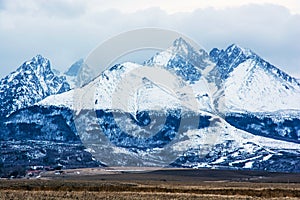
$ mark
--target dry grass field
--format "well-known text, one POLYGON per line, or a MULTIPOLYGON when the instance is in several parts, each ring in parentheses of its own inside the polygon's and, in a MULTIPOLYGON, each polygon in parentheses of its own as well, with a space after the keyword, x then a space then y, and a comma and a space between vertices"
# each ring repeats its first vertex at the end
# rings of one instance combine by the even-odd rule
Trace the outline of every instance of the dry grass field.
POLYGON ((44 200, 54 199, 73 200, 77 199, 92 200, 100 199, 119 200, 138 200, 142 199, 151 200, 166 200, 175 199, 184 200, 189 199, 194 200, 192 199, 215 200, 231 200, 229 199, 237 200, 264 199, 283 200, 281 199, 294 200, 300 199, 296 197, 276 197, 272 198, 266 197, 257 197, 237 195, 222 195, 196 194, 174 193, 149 193, 143 192, 139 193, 131 192, 92 192, 82 191, 78 192, 78 191, 73 192, 51 191, 17 191, 9 190, 7 191, 1 191, 0 195, 0 199, 16 199, 37 200, 35 199, 44 200))
POLYGON ((0 199, 66 199, 129 199, 223 199, 300 199, 300 174, 270 173, 262 172, 219 170, 199 170, 177 169, 168 169, 145 172, 139 172, 116 170, 112 170, 82 169, 80 170, 66 170, 62 174, 58 175, 53 172, 43 173, 40 179, 26 179, 0 180, 0 199))

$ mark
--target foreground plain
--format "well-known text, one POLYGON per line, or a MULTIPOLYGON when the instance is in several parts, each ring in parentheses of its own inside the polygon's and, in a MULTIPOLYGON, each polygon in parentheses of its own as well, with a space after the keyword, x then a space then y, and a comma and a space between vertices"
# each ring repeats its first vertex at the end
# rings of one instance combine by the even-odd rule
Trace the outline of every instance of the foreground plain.
POLYGON ((300 174, 274 173, 243 171, 219 170, 209 170, 205 169, 201 170, 181 169, 163 169, 152 171, 142 171, 123 169, 78 169, 74 170, 66 170, 59 174, 52 172, 44 172, 39 179, 28 179, 0 180, 0 199, 86 199, 300 199, 300 174))

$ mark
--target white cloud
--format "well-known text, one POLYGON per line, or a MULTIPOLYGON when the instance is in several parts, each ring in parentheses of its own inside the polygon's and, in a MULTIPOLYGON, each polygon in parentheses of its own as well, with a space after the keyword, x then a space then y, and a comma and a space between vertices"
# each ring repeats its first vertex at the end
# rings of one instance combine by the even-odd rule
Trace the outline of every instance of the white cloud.
POLYGON ((154 7, 158 7, 169 14, 173 14, 179 12, 192 12, 197 9, 202 9, 211 7, 217 9, 223 9, 235 7, 239 7, 244 5, 253 4, 272 4, 279 5, 285 7, 291 11, 292 13, 296 13, 300 14, 300 5, 298 0, 284 0, 286 1, 278 0, 226 0, 227 1, 221 0, 184 0, 186 1, 178 0, 163 0, 165 1, 157 0, 141 0, 137 1, 129 0, 116 0, 112 1, 98 0, 90 0, 88 4, 92 10, 99 10, 116 9, 126 13, 130 13, 135 12, 139 10, 154 7))
MULTIPOLYGON (((209 50, 214 47, 224 48, 232 43, 236 43, 243 47, 251 48, 267 60, 291 74, 300 74, 299 38, 300 32, 300 15, 291 14, 287 8, 295 1, 286 1, 285 7, 268 4, 253 4, 240 7, 238 1, 225 1, 231 3, 227 5, 219 3, 214 6, 202 1, 192 1, 192 7, 186 6, 181 7, 175 2, 158 4, 157 0, 151 1, 134 1, 134 5, 127 0, 123 1, 87 1, 57 1, 36 1, 32 0, 24 1, 0 1, 0 77, 6 75, 26 60, 39 53, 49 58, 55 67, 63 70, 78 59, 85 56, 100 43, 118 33, 140 27, 157 27, 173 29, 189 36, 209 50)), ((217 1, 204 1, 208 3, 217 1)))

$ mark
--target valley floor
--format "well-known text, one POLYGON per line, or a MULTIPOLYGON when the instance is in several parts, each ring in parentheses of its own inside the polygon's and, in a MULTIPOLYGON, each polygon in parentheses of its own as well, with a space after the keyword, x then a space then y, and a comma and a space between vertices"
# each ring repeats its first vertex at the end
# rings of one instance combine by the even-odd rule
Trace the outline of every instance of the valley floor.
POLYGON ((201 170, 183 169, 163 169, 152 171, 138 171, 138 169, 112 169, 107 170, 95 169, 65 170, 59 174, 54 172, 43 173, 39 179, 26 179, 0 180, 0 199, 77 199, 300 199, 300 174, 273 173, 246 171, 220 170, 209 170, 205 169, 201 170))

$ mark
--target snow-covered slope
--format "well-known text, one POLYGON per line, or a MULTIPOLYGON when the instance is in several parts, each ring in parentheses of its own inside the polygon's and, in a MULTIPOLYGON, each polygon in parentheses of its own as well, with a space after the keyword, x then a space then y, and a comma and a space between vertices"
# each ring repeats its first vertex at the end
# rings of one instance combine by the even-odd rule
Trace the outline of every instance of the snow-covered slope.
POLYGON ((174 76, 163 69, 159 69, 152 67, 148 67, 133 63, 128 62, 120 65, 115 65, 110 69, 105 71, 98 77, 85 86, 61 94, 49 96, 49 97, 37 103, 39 105, 52 105, 60 107, 74 108, 74 103, 79 102, 83 104, 79 106, 83 109, 119 109, 128 112, 135 112, 139 110, 165 110, 174 108, 199 109, 207 110, 210 106, 210 100, 207 94, 208 92, 204 81, 200 80, 191 86, 193 87, 188 86, 181 80, 174 80, 179 88, 169 88, 161 83, 157 84, 155 78, 152 76, 157 76, 157 69, 161 73, 166 73, 161 75, 169 76, 168 82, 172 78, 174 79, 174 76), (180 96, 179 92, 184 93, 184 96, 180 96), (196 98, 202 101, 197 102, 196 98), (198 93, 197 97, 194 93, 198 93), (85 98, 81 100, 77 98, 85 98), (185 94, 189 92, 189 95, 185 94))
POLYGON ((66 92, 55 95, 52 95, 36 103, 35 104, 35 105, 48 106, 54 106, 62 108, 63 107, 70 109, 74 109, 73 108, 74 99, 73 101, 74 96, 74 92, 76 95, 76 90, 73 89, 66 92))
POLYGON ((300 110, 300 83, 295 79, 262 59, 250 50, 241 48, 235 45, 232 45, 225 50, 213 49, 210 53, 217 66, 212 70, 211 75, 215 75, 215 81, 218 85, 219 89, 216 99, 219 100, 219 110, 222 112, 239 112, 243 111, 254 112, 272 112, 280 110, 291 109, 300 110))
POLYGON ((51 69, 49 60, 45 58, 40 55, 38 55, 33 58, 22 65, 15 71, 10 74, 4 78, 0 80, 0 116, 4 117, 10 114, 19 109, 32 105, 48 96, 57 94, 65 92, 69 90, 70 88, 64 77, 60 77, 55 75, 51 69))
POLYGON ((300 144, 293 143, 259 136, 256 136, 245 131, 240 130, 233 127, 223 120, 219 118, 219 122, 213 126, 210 126, 206 128, 197 130, 191 130, 183 134, 188 140, 177 143, 173 148, 183 148, 188 149, 185 154, 174 163, 182 166, 199 168, 197 167, 228 167, 237 168, 262 169, 274 171, 281 169, 284 166, 293 169, 299 169, 300 160, 289 159, 289 167, 285 164, 284 156, 288 161, 289 157, 287 155, 296 158, 300 155, 300 144))
POLYGON ((265 70, 261 64, 256 62, 255 60, 250 59, 240 64, 232 73, 230 73, 224 85, 226 106, 229 111, 242 110, 253 112, 269 112, 287 109, 295 109, 300 110, 300 84, 296 82, 285 81, 284 78, 277 75, 277 69, 265 70))

